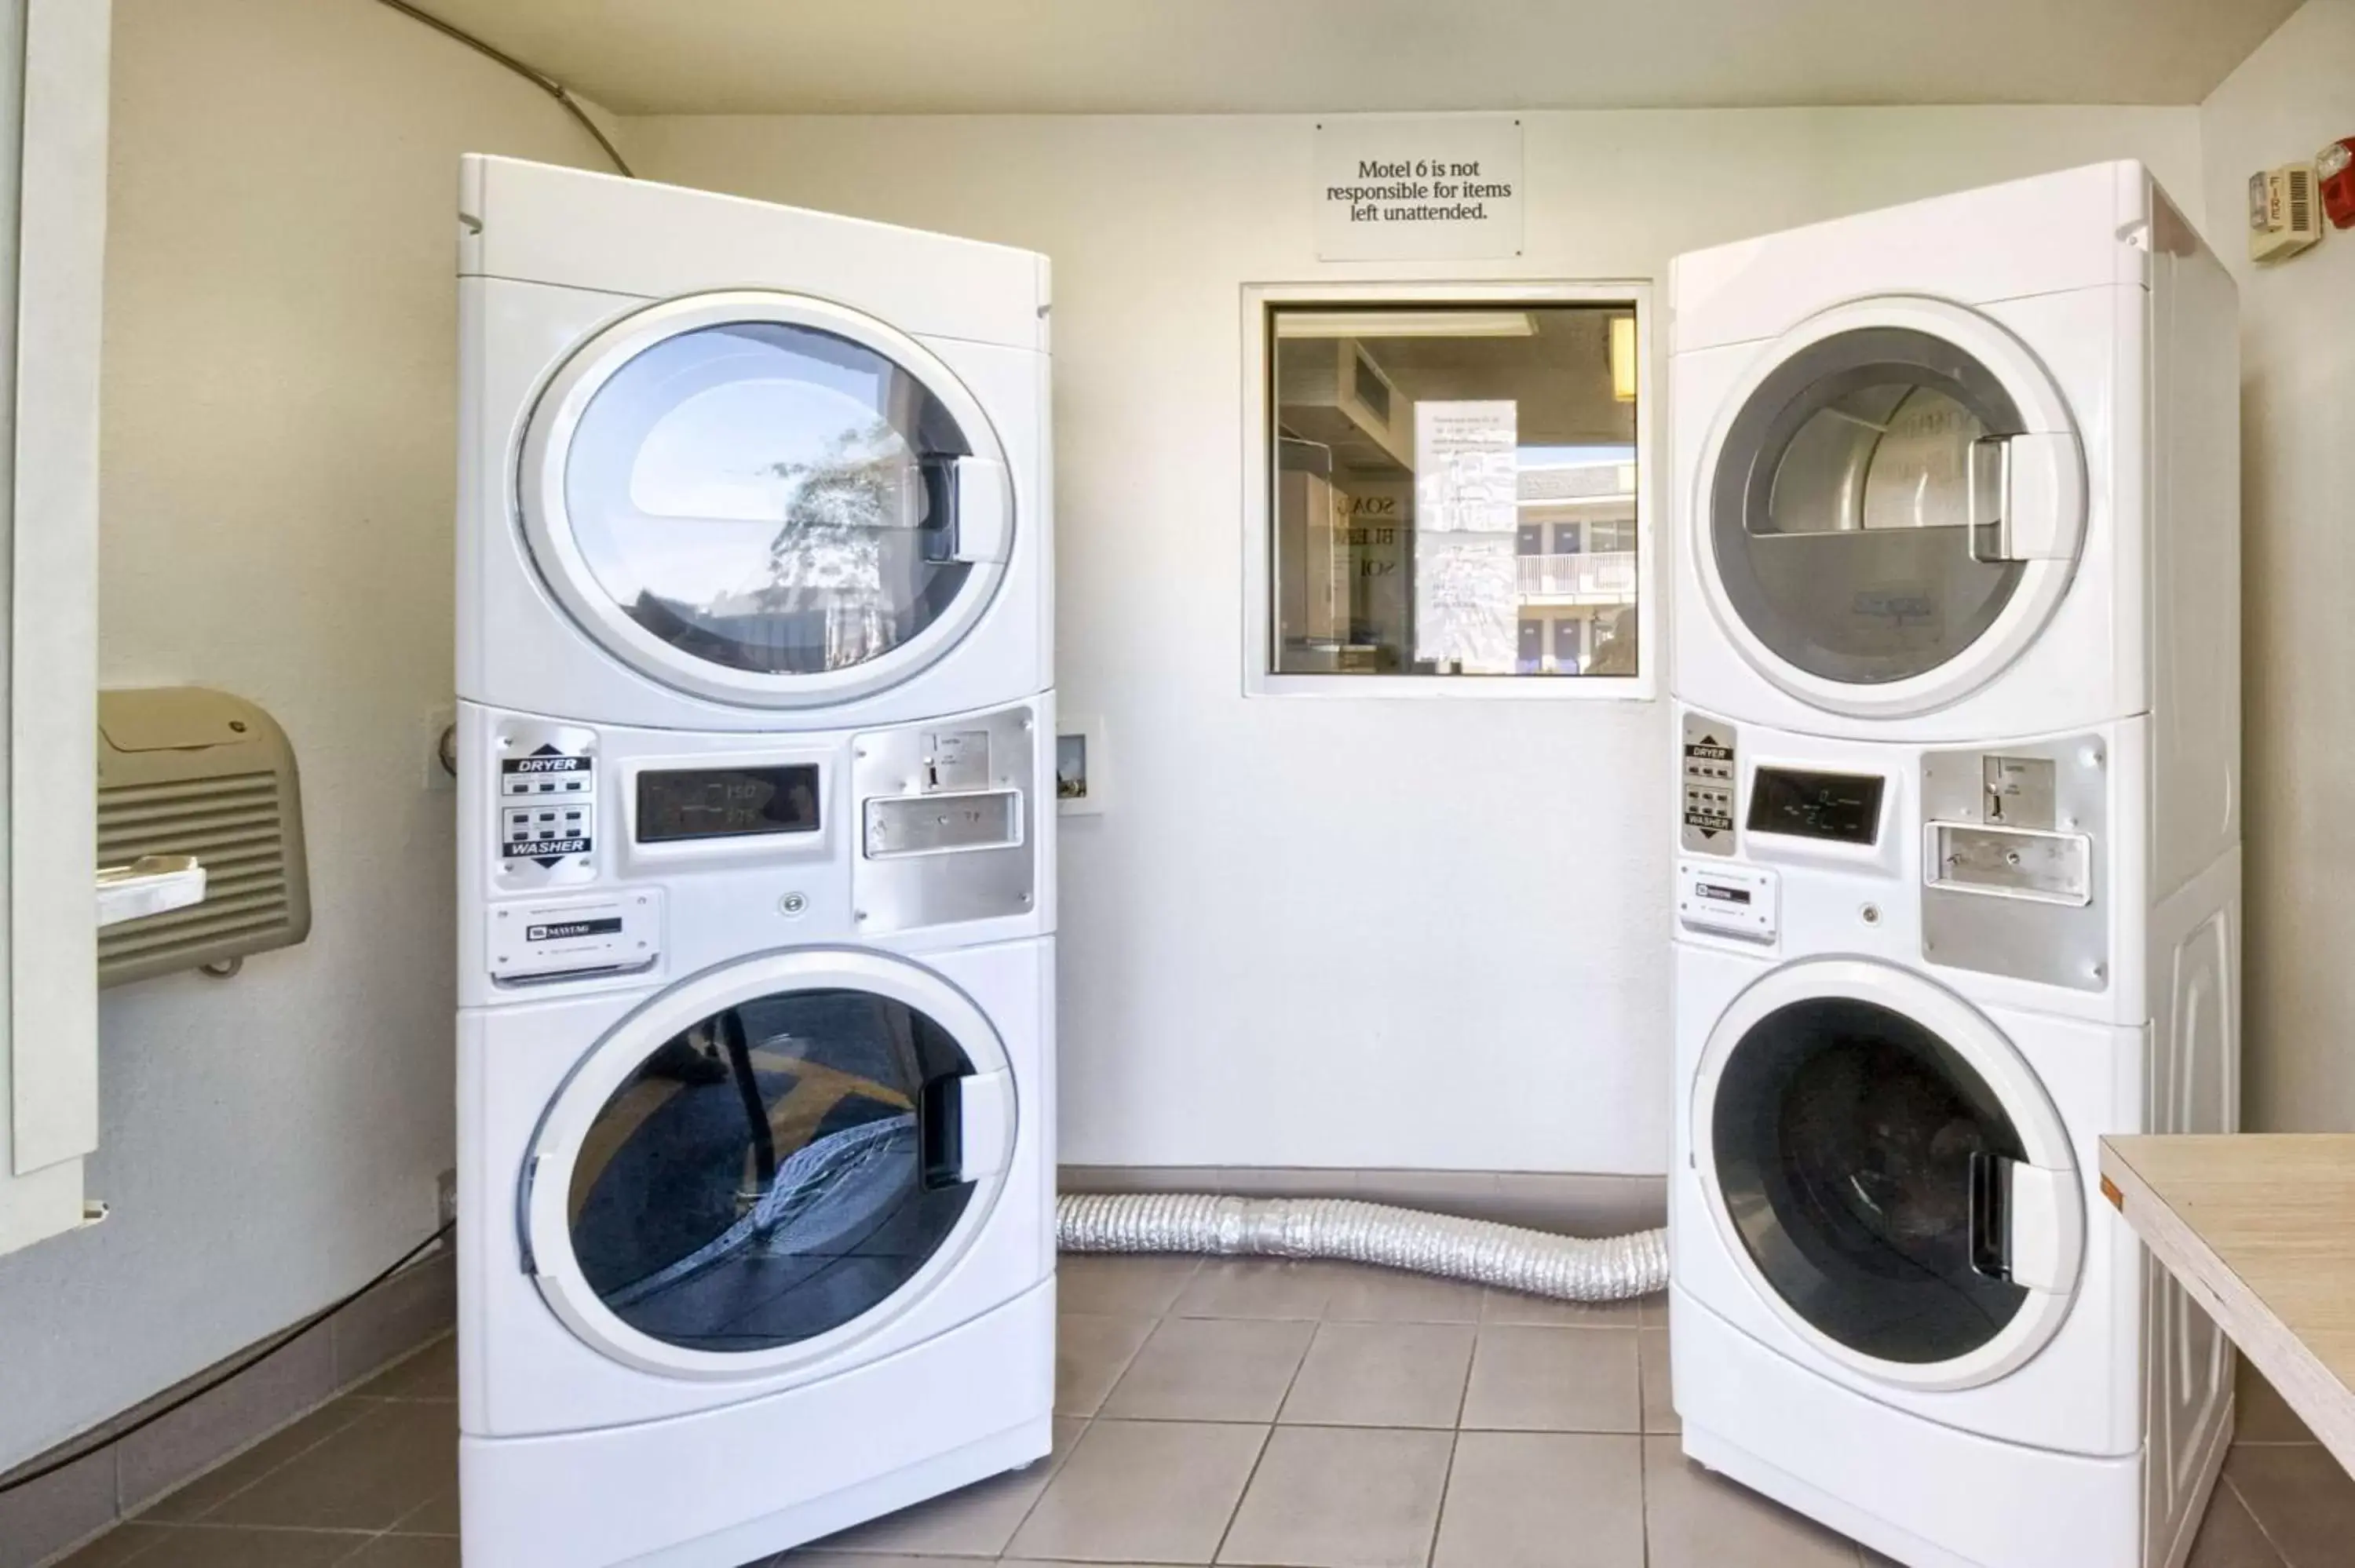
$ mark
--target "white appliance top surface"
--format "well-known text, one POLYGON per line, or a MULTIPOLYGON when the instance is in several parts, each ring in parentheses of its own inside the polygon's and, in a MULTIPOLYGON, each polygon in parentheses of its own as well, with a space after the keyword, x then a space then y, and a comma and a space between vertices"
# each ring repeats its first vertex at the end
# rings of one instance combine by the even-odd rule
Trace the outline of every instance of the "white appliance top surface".
POLYGON ((967 339, 1043 352, 1047 346, 1048 262, 1044 256, 1014 248, 698 190, 501 157, 470 154, 464 162, 459 210, 481 230, 462 251, 461 272, 653 298, 718 290, 770 288, 815 295, 860 309, 912 335, 967 339))
POLYGON ((2126 161, 2084 166, 1867 212, 1684 254, 1670 263, 1671 352, 1678 353, 1773 337, 1832 303, 1880 295, 1930 295, 1967 304, 2074 290, 2147 282, 2146 251, 2121 238, 2121 232, 2150 217, 2157 189, 2143 164, 2126 161))

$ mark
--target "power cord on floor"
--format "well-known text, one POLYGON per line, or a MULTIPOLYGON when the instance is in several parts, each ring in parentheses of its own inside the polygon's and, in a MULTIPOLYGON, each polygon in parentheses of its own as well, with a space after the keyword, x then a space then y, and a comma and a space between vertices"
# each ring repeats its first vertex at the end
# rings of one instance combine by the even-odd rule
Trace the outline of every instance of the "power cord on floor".
POLYGON ((635 175, 616 147, 560 82, 484 40, 405 0, 378 0, 381 4, 473 49, 532 83, 551 97, 592 136, 621 175, 634 178, 635 175))
POLYGON ((1 1497, 57 1473, 148 1427, 275 1355, 314 1328, 350 1307, 453 1232, 456 1221, 453 1219, 357 1288, 294 1325, 266 1348, 101 1439, 0 1483, 1 1497))

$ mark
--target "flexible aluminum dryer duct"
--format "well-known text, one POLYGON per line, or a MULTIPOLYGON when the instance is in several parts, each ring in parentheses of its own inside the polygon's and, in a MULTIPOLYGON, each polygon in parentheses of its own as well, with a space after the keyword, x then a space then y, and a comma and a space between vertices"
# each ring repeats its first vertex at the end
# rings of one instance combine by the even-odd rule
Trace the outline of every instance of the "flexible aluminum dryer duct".
POLYGON ((1587 1301, 1622 1300, 1662 1291, 1669 1282, 1667 1232, 1657 1229, 1593 1240, 1353 1200, 1262 1198, 1204 1194, 1063 1194, 1056 1203, 1060 1249, 1083 1253, 1188 1253, 1338 1259, 1418 1272, 1563 1299, 1587 1301))

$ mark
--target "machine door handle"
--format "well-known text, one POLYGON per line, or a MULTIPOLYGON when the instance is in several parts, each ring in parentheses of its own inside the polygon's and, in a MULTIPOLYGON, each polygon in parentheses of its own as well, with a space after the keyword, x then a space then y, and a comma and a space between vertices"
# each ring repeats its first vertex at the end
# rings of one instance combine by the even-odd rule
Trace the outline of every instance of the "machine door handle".
POLYGON ((989 459, 936 454, 918 460, 925 500, 923 555, 927 561, 1003 562, 1008 558, 1012 528, 1009 477, 1004 465, 989 459))
POLYGON ((2083 499, 2083 459, 2075 437, 2065 432, 2040 432, 1980 438, 1968 451, 1966 547, 1972 559, 1988 565, 2044 559, 2073 560, 2081 533, 2083 499))
POLYGON ((2062 1209, 2071 1199, 2072 1171, 2052 1170, 1984 1152, 1972 1153, 1969 1170, 1969 1237, 1972 1268, 1985 1276, 2047 1294, 2066 1290, 2075 1275, 2077 1261, 2062 1209))
POLYGON ((931 1191, 972 1182, 1003 1169, 1012 1129, 1014 1105, 1010 1073, 999 1071, 935 1078, 925 1083, 919 1091, 917 1113, 923 1185, 931 1191))

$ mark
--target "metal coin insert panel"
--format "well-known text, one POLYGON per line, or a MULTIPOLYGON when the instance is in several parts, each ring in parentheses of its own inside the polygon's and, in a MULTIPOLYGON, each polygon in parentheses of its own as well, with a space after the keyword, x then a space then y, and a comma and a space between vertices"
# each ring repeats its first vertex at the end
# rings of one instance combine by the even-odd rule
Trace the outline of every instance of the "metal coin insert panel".
POLYGON ((2111 971, 2106 907, 2109 877, 2105 849, 2111 815, 2109 756, 2099 736, 2086 735, 2050 741, 2008 743, 1999 753, 1977 749, 1934 750, 1922 754, 1923 845, 1922 955, 1929 963, 2093 992, 2106 989, 2111 971))

